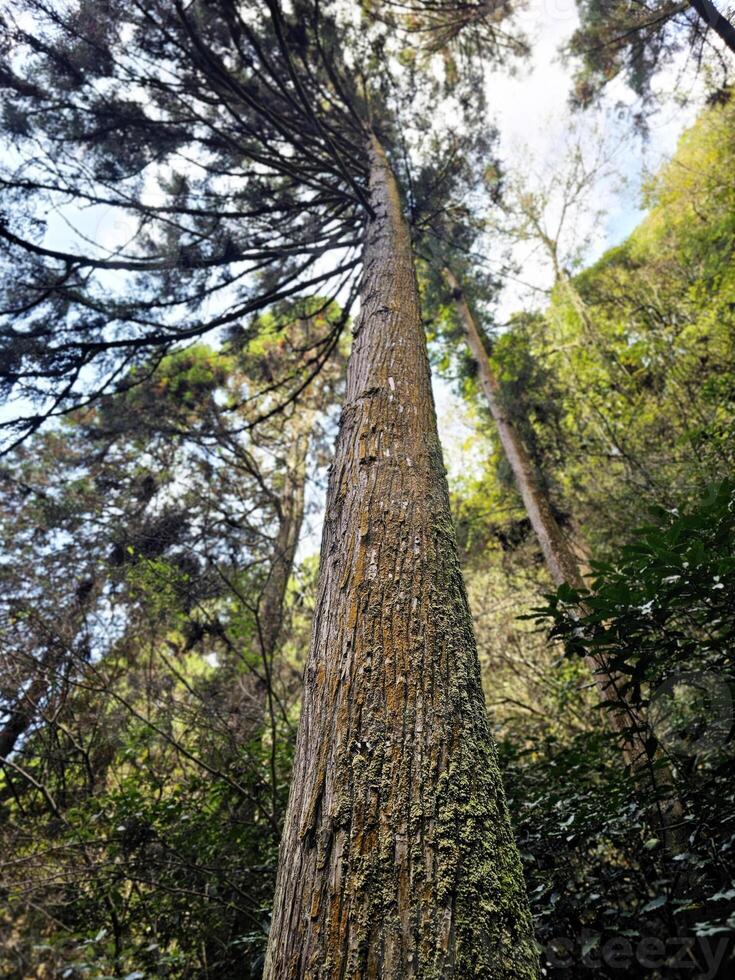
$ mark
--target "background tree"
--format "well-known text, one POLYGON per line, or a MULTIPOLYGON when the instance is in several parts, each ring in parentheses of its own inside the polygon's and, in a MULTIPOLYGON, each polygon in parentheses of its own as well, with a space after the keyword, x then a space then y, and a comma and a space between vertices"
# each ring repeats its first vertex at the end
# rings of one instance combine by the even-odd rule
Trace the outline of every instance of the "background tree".
POLYGON ((362 124, 353 112, 361 98, 340 71, 334 22, 317 7, 300 7, 287 22, 275 3, 247 16, 227 2, 189 7, 165 0, 144 6, 79 4, 58 11, 41 0, 30 0, 21 10, 4 12, 6 37, 14 52, 2 69, 4 135, 10 151, 1 181, 7 217, 0 232, 8 275, 4 297, 3 366, 4 389, 22 397, 18 415, 5 426, 20 434, 134 377, 129 370, 215 329, 242 325, 250 314, 293 295, 320 292, 330 300, 343 290, 343 320, 313 342, 297 376, 278 380, 284 403, 306 385, 333 350, 354 296, 362 227, 367 214, 362 124), (29 415, 28 399, 38 407, 29 415))
POLYGON ((568 43, 566 50, 579 64, 572 102, 579 107, 589 106, 611 81, 621 77, 646 103, 652 98, 651 83, 656 74, 672 64, 680 53, 687 52, 697 66, 713 62, 720 71, 720 86, 725 87, 731 76, 732 57, 735 50, 735 31, 730 10, 721 11, 711 0, 633 4, 612 0, 582 0, 578 4, 580 24, 568 43))
MULTIPOLYGON (((731 360, 730 266, 733 244, 729 193, 717 171, 727 164, 731 103, 705 111, 693 129, 682 138, 676 155, 648 185, 644 195, 650 212, 627 241, 575 278, 574 286, 586 313, 585 320, 568 294, 557 288, 543 326, 516 338, 555 380, 548 396, 561 408, 560 391, 575 391, 574 405, 544 421, 536 414, 537 440, 547 448, 546 470, 574 511, 594 552, 625 538, 632 524, 644 525, 650 502, 670 508, 700 497, 704 487, 729 475, 731 464, 728 444, 731 397, 726 366, 731 360), (588 477, 579 480, 572 474, 582 459, 588 477)), ((514 342, 510 336, 502 340, 510 355, 514 342)))
MULTIPOLYGON (((722 522, 728 493, 708 494, 707 484, 729 477, 732 463, 723 451, 733 413, 725 366, 731 362, 731 201, 718 173, 727 167, 730 103, 708 109, 681 141, 677 154, 646 189, 649 213, 628 240, 573 280, 596 331, 591 335, 567 293, 555 288, 549 309, 518 314, 493 339, 492 362, 510 405, 520 405, 532 435, 527 444, 562 502, 559 520, 572 513, 600 563, 600 617, 628 635, 640 628, 652 641, 633 638, 624 655, 611 632, 608 647, 600 620, 578 634, 581 597, 559 591, 552 606, 572 655, 559 664, 510 613, 520 596, 526 608, 549 606, 538 552, 497 443, 480 436, 469 458, 480 457, 453 489, 483 667, 493 679, 502 753, 510 772, 509 798, 521 816, 518 826, 539 938, 547 948, 546 969, 556 977, 640 976, 639 941, 652 936, 662 945, 661 969, 676 975, 675 949, 686 943, 703 971, 728 976, 731 927, 727 862, 729 831, 711 825, 698 807, 719 784, 723 820, 729 821, 729 795, 718 774, 726 771, 731 752, 728 700, 729 670, 723 662, 692 679, 690 656, 708 665, 713 636, 698 632, 697 594, 724 583, 724 575, 688 553, 700 537, 715 564, 728 561, 722 522), (686 809, 684 849, 674 862, 666 855, 661 835, 650 831, 651 799, 620 769, 615 742, 603 730, 586 689, 581 654, 605 650, 624 675, 626 694, 647 716, 686 809), (665 630, 682 660, 654 654, 658 629, 665 630), (624 934, 631 953, 615 961, 612 945, 624 934), (698 744, 697 733, 710 731, 715 739, 698 744), (657 503, 666 510, 652 516, 648 508, 657 503), (510 639, 503 650, 494 631, 510 639), (691 610, 688 627, 678 618, 691 610), (718 960, 705 968, 707 954, 718 960)), ((476 401, 478 378, 458 354, 448 357, 450 333, 443 333, 440 366, 476 401)), ((485 295, 469 292, 484 311, 485 295)))
POLYGON ((304 496, 303 440, 318 448, 320 422, 338 392, 339 362, 323 373, 299 412, 258 428, 256 438, 246 426, 249 403, 234 410, 251 381, 249 371, 293 359, 318 325, 322 300, 255 326, 256 340, 238 337, 225 353, 194 347, 166 358, 149 379, 70 418, 63 431, 40 435, 10 458, 5 472, 3 521, 9 559, 3 567, 3 690, 2 877, 10 899, 2 925, 7 938, 2 971, 18 977, 38 968, 133 972, 141 969, 160 975, 240 975, 244 961, 256 967, 264 944, 291 755, 299 661, 289 644, 298 593, 284 595, 294 564, 293 542, 304 496))
POLYGON ((456 77, 457 67, 454 56, 460 55, 462 69, 466 71, 470 62, 478 55, 497 64, 504 62, 508 57, 521 57, 529 55, 529 45, 514 19, 517 9, 511 2, 488 3, 484 0, 471 0, 459 3, 447 2, 425 2, 421 0, 383 0, 368 4, 368 15, 384 24, 390 29, 407 35, 417 51, 433 54, 441 53, 449 76, 456 77))

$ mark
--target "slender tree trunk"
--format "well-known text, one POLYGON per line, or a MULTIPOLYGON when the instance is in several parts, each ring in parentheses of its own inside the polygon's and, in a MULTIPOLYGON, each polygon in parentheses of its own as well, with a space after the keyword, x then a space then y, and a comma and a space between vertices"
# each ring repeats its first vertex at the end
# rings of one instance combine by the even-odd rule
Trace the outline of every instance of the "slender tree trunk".
POLYGON ((483 393, 497 428, 502 447, 510 465, 516 484, 533 529, 537 536, 551 578, 557 586, 566 583, 575 588, 582 588, 584 583, 576 560, 553 513, 547 493, 541 483, 521 436, 503 404, 499 382, 492 369, 482 333, 468 304, 458 281, 450 268, 445 268, 445 278, 452 291, 456 311, 463 328, 471 354, 476 364, 483 393))
POLYGON ((278 498, 278 518, 272 559, 258 604, 256 640, 259 660, 257 676, 247 675, 242 679, 240 688, 233 693, 233 710, 246 727, 241 737, 262 732, 268 714, 273 725, 275 718, 272 700, 273 671, 274 661, 283 627, 287 586, 292 573, 303 524, 307 459, 314 420, 314 411, 305 407, 289 426, 293 439, 285 458, 283 470, 284 477, 278 498))
POLYGON ((289 806, 286 819, 265 972, 266 980, 380 978, 384 980, 485 978, 517 980, 537 977, 537 959, 518 854, 512 837, 484 702, 469 610, 460 572, 436 422, 409 235, 401 211, 397 187, 379 142, 370 138, 372 217, 365 242, 361 312, 348 369, 346 394, 328 492, 317 601, 289 806))
POLYGON ((303 523, 306 474, 306 465, 313 423, 313 412, 305 409, 294 426, 293 443, 286 461, 284 484, 280 495, 278 528, 274 544, 274 555, 261 598, 259 617, 259 633, 262 659, 270 661, 277 647, 283 625, 286 589, 292 572, 303 523))
MULTIPOLYGON (((520 434, 504 407, 499 382, 493 371, 483 334, 451 269, 444 267, 445 278, 452 291, 456 311, 464 330, 467 342, 478 369, 481 385, 517 486, 533 529, 537 536, 550 576, 556 585, 568 584, 576 589, 585 587, 580 566, 553 513, 547 493, 540 480, 520 434)), ((594 678, 601 702, 619 702, 621 706, 605 712, 614 731, 618 733, 625 760, 641 778, 645 772, 655 788, 662 782, 672 783, 671 772, 659 762, 655 768, 646 741, 649 730, 645 721, 620 692, 620 680, 609 668, 605 657, 598 655, 585 658, 594 678)), ((666 834, 670 851, 680 850, 682 844, 679 826, 684 812, 680 802, 672 798, 664 801, 657 820, 666 834)))
MULTIPOLYGON (((482 333, 468 304, 458 281, 448 266, 445 270, 445 278, 452 291, 456 310, 463 327, 469 348, 476 363, 483 392, 496 425, 500 440, 526 511, 541 548, 548 571, 555 585, 568 584, 577 590, 585 587, 579 565, 553 513, 548 495, 539 478, 535 466, 528 453, 520 433, 504 407, 499 382, 493 371, 482 333)), ((604 660, 599 657, 586 657, 594 676, 601 701, 610 701, 619 699, 617 679, 609 673, 604 660)), ((619 732, 643 725, 631 708, 608 712, 614 729, 619 732)), ((643 759, 647 756, 643 739, 627 733, 622 742, 627 761, 632 762, 643 753, 643 759)))

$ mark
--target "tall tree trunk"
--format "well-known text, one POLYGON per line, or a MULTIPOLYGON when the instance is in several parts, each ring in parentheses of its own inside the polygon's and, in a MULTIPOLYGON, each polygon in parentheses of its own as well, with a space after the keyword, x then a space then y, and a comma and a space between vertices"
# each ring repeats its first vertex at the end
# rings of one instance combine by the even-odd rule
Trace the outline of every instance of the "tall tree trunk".
POLYGON ((482 692, 470 615, 460 571, 438 435, 408 229, 402 215, 397 187, 382 149, 374 136, 370 142, 372 218, 366 235, 361 312, 348 369, 345 401, 329 484, 312 646, 306 668, 304 698, 265 969, 265 980, 381 978, 385 980, 485 978, 522 980, 537 977, 537 961, 518 853, 512 837, 482 692))
MULTIPOLYGON (((499 382, 493 371, 483 335, 469 306, 457 278, 449 267, 445 267, 444 274, 452 293, 456 311, 461 323, 473 358, 476 363, 483 393, 496 425, 501 444, 510 466, 527 514, 540 545, 549 574, 556 585, 568 584, 576 589, 584 588, 584 583, 579 564, 554 515, 549 498, 518 430, 504 406, 499 382)), ((594 675, 600 697, 604 701, 617 699, 617 680, 608 673, 605 663, 599 658, 588 657, 587 661, 594 675)), ((640 722, 631 711, 622 710, 610 712, 613 725, 617 731, 622 731, 640 722)), ((635 745, 627 735, 623 743, 628 761, 645 749, 643 744, 635 745)))
MULTIPOLYGON (((472 356, 476 363, 483 392, 496 425, 501 443, 533 529, 537 536, 550 576, 556 585, 568 584, 576 589, 585 587, 580 565, 554 515, 549 498, 518 430, 504 407, 499 382, 493 371, 483 334, 468 304, 457 278, 448 266, 443 273, 452 293, 456 311, 462 325, 472 356)), ((647 745, 648 727, 645 720, 620 691, 621 680, 609 669, 605 656, 586 656, 602 703, 618 702, 619 706, 606 712, 614 731, 618 733, 625 760, 640 778, 645 772, 655 788, 661 783, 672 784, 672 778, 668 768, 659 762, 655 766, 647 745)), ((657 814, 657 820, 667 836, 670 849, 677 852, 681 847, 680 823, 683 815, 683 806, 674 798, 663 801, 663 809, 657 814)))

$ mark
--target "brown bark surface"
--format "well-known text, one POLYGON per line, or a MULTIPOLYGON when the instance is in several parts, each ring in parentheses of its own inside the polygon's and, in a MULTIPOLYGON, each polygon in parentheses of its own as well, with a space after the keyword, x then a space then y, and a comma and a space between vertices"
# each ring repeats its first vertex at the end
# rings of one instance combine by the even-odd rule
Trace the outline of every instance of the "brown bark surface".
POLYGON ((690 4, 699 16, 724 42, 729 49, 735 53, 735 26, 722 14, 711 0, 690 0, 690 4))
POLYGON ((329 486, 321 558, 319 590, 289 805, 283 839, 265 975, 267 980, 380 978, 384 980, 486 978, 522 980, 537 977, 537 960, 518 855, 511 833, 482 693, 471 621, 458 561, 434 408, 410 242, 395 183, 381 147, 371 140, 371 203, 376 216, 369 223, 365 247, 361 312, 348 369, 346 395, 329 486))

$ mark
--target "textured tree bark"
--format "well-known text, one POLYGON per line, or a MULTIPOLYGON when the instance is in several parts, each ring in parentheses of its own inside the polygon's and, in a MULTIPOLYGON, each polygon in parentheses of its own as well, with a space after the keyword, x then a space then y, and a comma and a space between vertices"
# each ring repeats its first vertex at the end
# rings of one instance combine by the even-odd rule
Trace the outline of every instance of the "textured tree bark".
POLYGON ((381 978, 387 980, 470 978, 521 980, 537 977, 537 959, 519 859, 511 833, 482 693, 470 615, 460 572, 436 422, 409 235, 401 210, 396 184, 378 141, 370 141, 372 217, 365 242, 362 308, 347 373, 347 389, 329 485, 312 645, 306 669, 304 698, 264 976, 268 980, 381 978))
MULTIPOLYGON (((556 585, 568 584, 576 589, 585 587, 580 566, 553 513, 548 496, 540 480, 520 434, 503 406, 499 382, 493 371, 483 335, 458 281, 450 268, 444 267, 445 279, 452 291, 456 311, 464 330, 468 345, 477 366, 481 385, 517 486, 533 529, 537 536, 550 576, 556 585)), ((641 779, 652 782, 655 789, 661 783, 672 784, 671 772, 659 762, 655 767, 646 741, 650 731, 645 720, 620 692, 620 679, 609 669, 605 656, 587 656, 586 661, 593 675, 600 699, 603 703, 617 701, 622 705, 605 713, 618 737, 626 761, 641 779)), ((682 846, 680 826, 684 810, 679 800, 672 798, 664 801, 657 820, 666 835, 669 849, 676 853, 682 846)))

